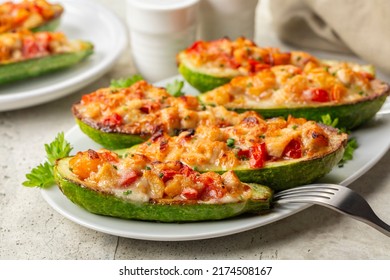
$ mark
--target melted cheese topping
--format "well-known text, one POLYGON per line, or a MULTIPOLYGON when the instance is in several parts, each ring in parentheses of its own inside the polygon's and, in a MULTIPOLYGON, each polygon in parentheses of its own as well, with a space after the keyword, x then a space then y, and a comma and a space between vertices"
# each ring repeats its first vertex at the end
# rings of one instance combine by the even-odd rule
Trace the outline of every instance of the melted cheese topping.
POLYGON ((283 162, 290 162, 296 160, 308 159, 320 157, 332 152, 341 146, 347 140, 347 135, 330 128, 322 126, 314 122, 290 117, 287 121, 282 118, 276 118, 265 120, 253 112, 248 112, 239 124, 222 128, 215 126, 198 126, 195 132, 184 132, 175 137, 171 137, 161 132, 156 134, 148 141, 132 149, 132 153, 153 157, 159 161, 174 161, 179 160, 193 167, 199 167, 203 170, 225 170, 247 168, 258 168, 283 162))
POLYGON ((288 108, 312 106, 333 105, 350 103, 365 99, 378 94, 375 87, 376 83, 372 75, 366 72, 357 72, 355 65, 344 63, 333 63, 326 67, 310 62, 302 69, 292 65, 287 65, 275 66, 257 73, 253 75, 237 77, 231 80, 231 82, 206 93, 202 96, 202 100, 207 104, 215 104, 233 108, 288 108))
POLYGON ((49 21, 58 17, 62 14, 63 10, 62 6, 57 4, 51 4, 44 0, 25 0, 19 3, 7 2, 0 5, 0 33, 12 31, 18 29, 31 29, 40 26, 49 21))
POLYGON ((33 33, 27 30, 19 31, 20 32, 0 34, 0 63, 10 63, 52 55, 57 54, 79 51, 85 49, 85 44, 80 41, 69 41, 63 33, 59 32, 39 32, 33 33))
POLYGON ((179 63, 183 63, 194 71, 219 77, 233 77, 241 75, 246 75, 258 72, 269 66, 291 64, 302 67, 310 61, 318 63, 317 59, 307 53, 298 51, 294 52, 282 52, 276 48, 263 48, 259 47, 253 42, 240 36, 234 42, 226 38, 213 41, 197 41, 190 47, 178 54, 177 59, 179 63))
POLYGON ((121 159, 117 154, 103 149, 98 151, 89 150, 84 152, 77 153, 69 162, 69 167, 74 177, 83 185, 96 191, 112 194, 122 199, 141 202, 178 203, 222 203, 235 202, 249 199, 252 194, 252 190, 248 185, 241 183, 233 171, 226 172, 222 175, 211 172, 200 174, 182 163, 178 161, 169 161, 162 163, 151 159, 143 155, 132 155, 121 159))
POLYGON ((161 130, 171 135, 175 135, 182 130, 194 129, 199 125, 205 125, 209 126, 214 125, 221 127, 232 125, 239 123, 247 115, 228 111, 224 106, 210 107, 206 107, 201 105, 196 97, 192 96, 172 97, 165 89, 155 87, 144 81, 139 81, 130 87, 121 89, 105 88, 83 96, 81 102, 73 105, 73 112, 75 116, 91 126, 102 130, 106 132, 113 132, 142 135, 151 135, 156 132, 161 130))

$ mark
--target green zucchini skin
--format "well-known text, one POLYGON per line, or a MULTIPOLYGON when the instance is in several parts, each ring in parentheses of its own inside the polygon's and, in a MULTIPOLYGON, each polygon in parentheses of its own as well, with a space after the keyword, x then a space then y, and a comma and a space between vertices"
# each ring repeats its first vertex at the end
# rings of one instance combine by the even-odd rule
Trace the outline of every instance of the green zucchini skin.
POLYGON ((120 149, 127 148, 144 142, 148 139, 146 137, 142 137, 138 135, 110 132, 105 132, 91 126, 79 119, 75 118, 76 122, 83 133, 84 133, 94 141, 99 144, 106 148, 111 149, 120 149))
MULTIPOLYGON (((297 118, 304 118, 318 122, 322 122, 322 116, 329 114, 332 120, 338 119, 337 127, 349 130, 355 129, 373 118, 378 111, 379 111, 386 100, 388 92, 385 92, 380 95, 375 96, 374 98, 363 100, 359 102, 347 104, 343 104, 331 106, 325 106, 293 108, 274 108, 270 109, 256 108, 232 108, 226 107, 227 109, 241 113, 249 110, 257 112, 265 118, 279 117, 280 116, 286 118, 290 115, 297 118)), ((202 99, 202 95, 200 95, 199 100, 204 103, 202 99)), ((212 105, 211 103, 206 105, 212 105)))
POLYGON ((91 43, 85 42, 85 49, 81 51, 54 55, 33 59, 12 63, 0 65, 0 85, 21 80, 38 76, 72 66, 83 60, 89 56, 93 53, 93 46, 91 43))
POLYGON ((60 25, 61 17, 57 17, 57 18, 51 20, 42 25, 31 29, 32 32, 36 32, 47 31, 51 32, 56 30, 59 26, 60 25))
POLYGON ((267 187, 255 184, 251 184, 251 188, 255 189, 253 199, 236 203, 214 204, 184 204, 174 203, 170 204, 158 203, 145 203, 126 200, 121 199, 112 195, 95 191, 81 185, 69 179, 64 175, 59 166, 60 159, 54 168, 55 180, 63 194, 74 203, 92 213, 106 216, 110 216, 125 219, 130 219, 165 222, 189 222, 209 220, 219 220, 228 218, 247 213, 262 213, 271 208, 272 194, 272 190, 267 187))
POLYGON ((194 71, 189 68, 182 63, 179 66, 178 70, 179 72, 191 86, 198 90, 200 93, 206 92, 223 85, 229 82, 234 77, 218 77, 194 71))

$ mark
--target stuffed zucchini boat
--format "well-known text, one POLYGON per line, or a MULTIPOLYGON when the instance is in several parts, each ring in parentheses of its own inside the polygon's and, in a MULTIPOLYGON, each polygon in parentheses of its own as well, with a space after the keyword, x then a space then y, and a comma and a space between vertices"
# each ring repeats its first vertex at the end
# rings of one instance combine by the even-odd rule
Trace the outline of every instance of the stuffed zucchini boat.
POLYGON ((286 117, 290 115, 317 121, 321 121, 322 116, 329 115, 333 119, 338 119, 338 127, 349 129, 353 129, 370 120, 381 108, 389 94, 389 85, 376 79, 369 72, 360 72, 354 65, 345 63, 335 63, 325 67, 309 62, 302 68, 291 65, 283 65, 271 67, 253 75, 237 77, 233 79, 227 84, 200 95, 200 100, 206 105, 223 105, 228 109, 240 112, 247 110, 254 110, 266 118, 278 116, 286 117))
POLYGON ((313 182, 328 173, 342 158, 347 139, 347 135, 334 128, 303 119, 290 117, 286 120, 282 118, 263 119, 254 112, 246 112, 249 114, 238 124, 228 127, 206 126, 198 126, 195 131, 186 131, 176 136, 172 137, 161 131, 152 136, 147 142, 125 150, 127 157, 137 154, 146 156, 162 162, 167 161, 178 160, 201 172, 213 171, 222 173, 229 170, 234 170, 240 180, 246 182, 264 184, 276 190, 280 190, 313 182))
POLYGON ((6 2, 0 5, 0 33, 4 33, 22 29, 26 29, 34 31, 53 31, 59 26, 60 18, 64 10, 62 6, 58 4, 52 4, 44 0, 25 0, 17 3, 11 2, 6 2))
POLYGON ((135 155, 131 157, 121 158, 113 152, 104 149, 99 151, 90 150, 78 153, 73 157, 69 157, 58 160, 54 168, 55 179, 63 194, 76 204, 93 213, 127 219, 147 220, 165 222, 182 222, 224 219, 246 213, 261 213, 270 208, 272 197, 272 190, 267 187, 257 184, 247 184, 240 182, 233 171, 229 171, 221 175, 211 172, 200 174, 179 161, 170 161, 163 163, 151 160, 147 157, 142 155, 135 155))
POLYGON ((115 149, 127 148, 145 141, 158 131, 163 131, 170 135, 175 135, 184 130, 193 130, 199 125, 214 125, 221 127, 233 125, 242 121, 247 115, 230 111, 221 106, 203 106, 195 96, 189 96, 174 97, 163 88, 155 87, 145 81, 140 81, 127 88, 104 88, 83 96, 80 102, 73 105, 72 112, 81 130, 92 139, 106 148, 115 149))
MULTIPOLYGON (((179 67, 179 71, 186 80, 195 88, 201 92, 209 91, 219 86, 226 84, 234 77, 252 75, 269 67, 279 65, 293 65, 303 69, 309 62, 324 67, 328 67, 341 62, 326 60, 320 60, 308 53, 300 51, 282 52, 277 48, 263 48, 258 46, 253 42, 247 39, 240 37, 233 41, 227 38, 211 41, 198 41, 188 48, 180 52, 177 56, 177 60, 179 67)), ((370 65, 361 65, 349 63, 356 71, 368 73, 374 77, 374 68, 370 65)))
POLYGON ((14 33, 10 33, 0 34, 0 84, 3 84, 37 76, 75 65, 86 58, 93 53, 93 46, 91 43, 79 40, 69 41, 64 34, 59 32, 38 32, 34 33, 24 30, 14 33))

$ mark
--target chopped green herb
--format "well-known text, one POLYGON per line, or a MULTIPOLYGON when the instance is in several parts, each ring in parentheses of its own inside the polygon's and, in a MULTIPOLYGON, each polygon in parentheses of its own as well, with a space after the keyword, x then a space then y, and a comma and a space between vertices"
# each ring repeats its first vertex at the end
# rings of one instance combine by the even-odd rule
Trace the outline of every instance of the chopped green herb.
POLYGON ((253 87, 253 83, 251 82, 250 81, 247 85, 247 88, 252 87, 253 87))
POLYGON ((297 125, 293 125, 292 128, 294 130, 295 130, 299 127, 297 125))
POLYGON ((164 174, 163 173, 159 173, 158 177, 159 175, 159 178, 163 178, 164 176, 164 174))
POLYGON ((227 139, 227 143, 226 141, 228 147, 233 148, 235 143, 235 139, 231 138, 227 139))
POLYGON ((364 95, 364 91, 359 91, 358 94, 360 95, 364 95))
POLYGON ((301 56, 297 56, 297 60, 298 62, 303 58, 301 56))
POLYGON ((260 137, 258 138, 260 138, 264 139, 265 137, 265 135, 263 134, 258 136, 260 137))
POLYGON ((145 170, 151 170, 151 169, 148 165, 147 167, 146 165, 145 170))
POLYGON ((339 163, 338 164, 339 167, 343 167, 344 164, 348 161, 353 159, 353 156, 354 152, 358 147, 359 146, 356 139, 354 138, 350 138, 347 143, 347 145, 344 152, 343 157, 339 163))
POLYGON ((32 169, 30 173, 26 175, 27 180, 23 184, 24 186, 29 187, 38 187, 45 188, 51 186, 54 182, 54 177, 53 170, 54 164, 57 159, 69 156, 72 149, 71 145, 65 140, 64 133, 60 132, 54 140, 54 141, 49 144, 45 144, 45 148, 47 160, 45 163, 41 164, 36 167, 32 169))
POLYGON ((190 120, 192 118, 188 115, 184 117, 184 120, 190 120))
POLYGON ((196 165, 195 167, 194 165, 193 170, 199 172, 199 169, 196 165))
POLYGON ((337 127, 338 122, 338 118, 335 118, 333 121, 330 115, 328 114, 324 115, 322 115, 321 118, 321 122, 326 125, 334 127, 337 127))
POLYGON ((137 74, 131 77, 127 78, 122 78, 115 80, 111 80, 110 87, 115 88, 125 88, 129 87, 135 83, 144 79, 141 75, 137 74))
POLYGON ((127 190, 123 192, 123 195, 128 195, 132 194, 132 190, 127 190))
POLYGON ((172 96, 177 97, 183 96, 185 94, 182 91, 183 85, 184 87, 184 83, 183 81, 175 80, 174 79, 173 83, 169 83, 166 85, 166 89, 172 96))

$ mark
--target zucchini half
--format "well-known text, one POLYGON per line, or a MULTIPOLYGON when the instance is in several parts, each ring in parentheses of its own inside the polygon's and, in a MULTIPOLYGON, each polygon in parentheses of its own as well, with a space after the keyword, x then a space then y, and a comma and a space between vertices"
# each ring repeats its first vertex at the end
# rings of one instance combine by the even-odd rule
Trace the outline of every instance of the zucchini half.
POLYGON ((74 203, 92 213, 101 215, 110 216, 126 219, 132 219, 165 222, 185 222, 209 220, 220 220, 236 216, 245 213, 261 213, 271 208, 272 194, 272 190, 262 185, 254 184, 249 185, 253 191, 250 199, 232 203, 213 204, 209 203, 184 203, 178 200, 169 200, 165 199, 160 201, 142 202, 121 199, 113 195, 101 192, 95 191, 83 185, 80 181, 69 169, 69 162, 70 158, 65 158, 57 161, 54 170, 55 179, 61 191, 67 197, 74 203))
POLYGON ((9 63, 0 65, 0 85, 21 80, 38 76, 72 66, 80 62, 89 56, 93 53, 93 45, 88 42, 83 42, 83 49, 79 51, 52 55, 13 63, 9 63))
MULTIPOLYGON (((309 120, 313 120, 317 122, 322 122, 323 115, 329 115, 332 120, 338 119, 337 127, 351 130, 356 128, 365 123, 374 117, 376 113, 380 110, 390 92, 390 88, 389 85, 378 80, 376 80, 374 84, 374 93, 359 100, 354 102, 352 101, 346 103, 331 105, 320 105, 322 104, 307 106, 293 107, 267 108, 266 106, 262 107, 261 100, 257 105, 243 108, 234 107, 234 105, 225 104, 224 106, 228 109, 241 113, 249 110, 251 111, 255 111, 265 118, 279 117, 280 116, 286 118, 290 115, 297 118, 304 118, 309 120)), ((206 105, 218 105, 207 101, 208 95, 213 95, 212 91, 199 95, 199 100, 206 105)))
MULTIPOLYGON (((316 155, 308 157, 304 157, 297 159, 284 159, 276 161, 272 161, 266 162, 264 167, 260 168, 250 168, 246 166, 237 166, 232 169, 241 181, 247 183, 255 183, 268 186, 275 191, 279 191, 295 187, 301 185, 313 183, 327 174, 339 163, 343 156, 348 138, 347 134, 343 133, 332 127, 321 125, 330 137, 331 142, 329 151, 320 155, 316 155)), ((186 162, 186 158, 181 158, 180 156, 174 160, 180 160, 184 162, 202 173, 207 172, 215 172, 221 174, 225 173, 229 169, 222 169, 218 167, 205 167, 201 165, 192 166, 186 162)), ((139 144, 128 149, 117 150, 116 153, 122 156, 128 156, 132 154, 145 154, 139 144)))

